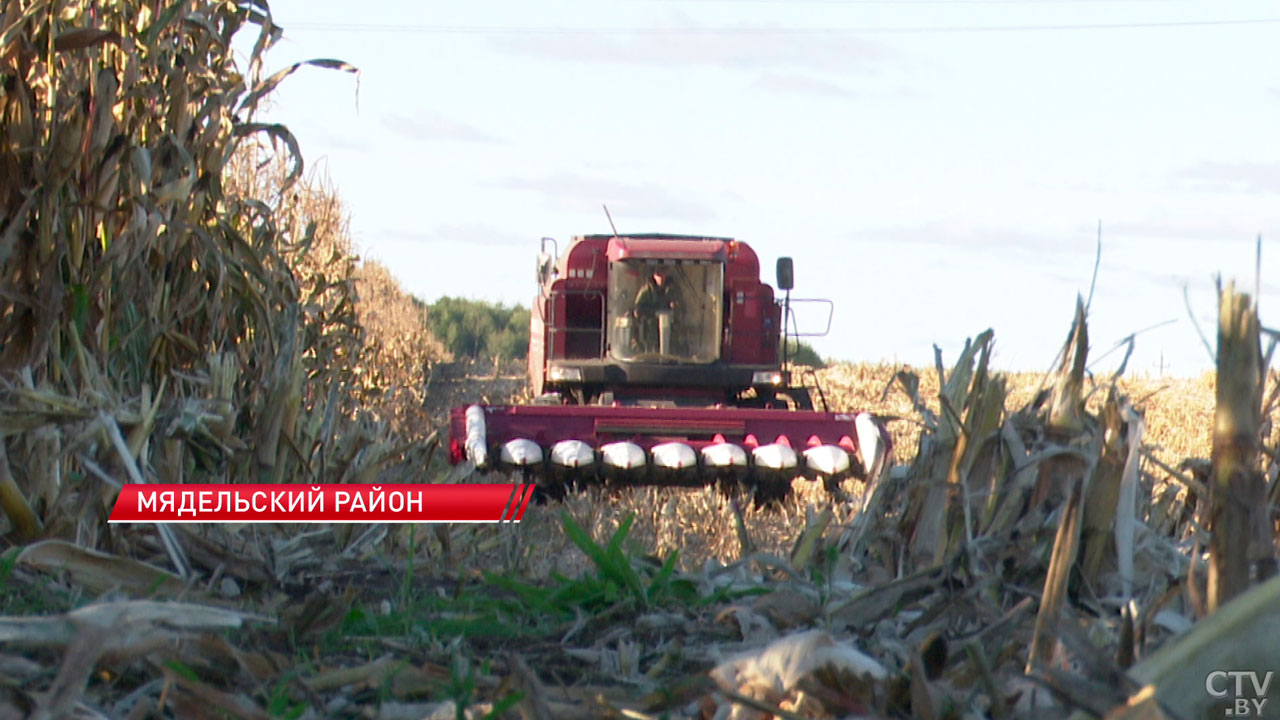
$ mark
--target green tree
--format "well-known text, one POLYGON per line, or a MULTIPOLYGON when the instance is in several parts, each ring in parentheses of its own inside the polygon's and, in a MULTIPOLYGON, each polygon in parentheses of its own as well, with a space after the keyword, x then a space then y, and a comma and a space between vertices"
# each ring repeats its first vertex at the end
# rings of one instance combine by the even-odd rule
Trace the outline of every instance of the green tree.
POLYGON ((428 326, 434 336, 458 358, 486 358, 498 356, 504 359, 520 359, 527 355, 528 333, 530 313, 527 308, 446 296, 428 306, 428 326))
POLYGON ((826 367, 827 363, 817 352, 813 347, 808 344, 801 341, 791 340, 787 346, 787 357, 793 364, 809 366, 820 369, 826 367))

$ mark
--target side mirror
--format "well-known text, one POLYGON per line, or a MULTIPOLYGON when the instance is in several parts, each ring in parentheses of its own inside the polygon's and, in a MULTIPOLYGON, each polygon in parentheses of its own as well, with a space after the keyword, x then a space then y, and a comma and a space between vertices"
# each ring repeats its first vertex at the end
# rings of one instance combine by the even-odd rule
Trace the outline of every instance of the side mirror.
POLYGON ((547 284, 551 276, 553 264, 553 260, 551 256, 542 252, 538 257, 536 263, 536 281, 539 286, 543 286, 547 284))
POLYGON ((555 260, 558 255, 558 246, 555 239, 550 237, 543 237, 541 241, 541 248, 540 253, 537 259, 537 268, 536 272, 538 285, 542 286, 546 285, 551 278, 555 260), (549 243, 552 249, 550 253, 546 250, 549 243))
POLYGON ((794 286, 794 275, 792 258, 788 257, 781 257, 777 260, 776 271, 776 283, 779 290, 790 291, 794 286))

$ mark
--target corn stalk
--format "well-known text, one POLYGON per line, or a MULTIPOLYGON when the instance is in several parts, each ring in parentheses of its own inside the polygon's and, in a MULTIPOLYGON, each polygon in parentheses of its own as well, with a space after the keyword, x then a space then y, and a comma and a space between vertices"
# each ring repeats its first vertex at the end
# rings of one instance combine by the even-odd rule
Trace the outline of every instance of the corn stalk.
MULTIPOLYGON (((304 171, 298 145, 286 127, 256 120, 258 105, 288 76, 305 66, 355 71, 337 60, 309 60, 267 74, 265 53, 282 36, 263 0, 99 3, 6 0, 0 11, 0 283, 0 432, 16 482, 4 484, 0 505, 24 535, 58 507, 72 521, 54 524, 54 533, 72 533, 97 517, 93 499, 123 479, 226 480, 250 477, 254 453, 274 481, 314 480, 334 438, 381 441, 387 430, 377 422, 356 423, 365 396, 345 388, 370 386, 356 371, 367 357, 356 304, 354 263, 337 200, 308 188, 288 194, 304 171), (90 497, 66 496, 60 477, 72 473, 108 481, 90 484, 90 497), (233 60, 232 39, 246 30, 257 37, 243 66, 233 60), (125 433, 127 457, 108 450, 107 426, 125 433)), ((352 465, 357 445, 330 472, 352 465)))
POLYGON ((951 509, 960 509, 964 491, 963 480, 978 444, 974 437, 986 434, 992 416, 998 418, 1003 402, 1002 386, 989 396, 987 367, 993 334, 989 329, 967 343, 948 378, 943 371, 940 355, 937 360, 941 414, 933 437, 923 436, 912 474, 925 479, 926 489, 918 511, 911 547, 911 555, 918 567, 928 567, 942 562, 950 545, 954 545, 952 528, 961 529, 958 513, 950 513, 951 509), (989 397, 997 399, 995 403, 988 402, 989 397))
POLYGON ((1272 556, 1266 489, 1258 465, 1259 428, 1261 421, 1262 384, 1259 326, 1256 309, 1249 294, 1236 291, 1232 282, 1219 291, 1219 323, 1217 365, 1216 413, 1213 440, 1209 528, 1211 532, 1208 580, 1208 610, 1212 612, 1249 588, 1252 563, 1272 556))
POLYGON ((1097 428, 1085 411, 1083 393, 1088 346, 1087 320, 1083 301, 1078 298, 1071 330, 1063 348, 1048 406, 1043 414, 1046 444, 1078 452, 1057 453, 1040 463, 1036 490, 1030 499, 1033 511, 1046 505, 1060 507, 1060 516, 1046 575, 1027 667, 1028 671, 1051 664, 1058 646, 1056 628, 1061 620, 1071 574, 1076 563, 1085 505, 1094 488, 1091 482, 1099 452, 1097 439, 1090 433, 1097 428))

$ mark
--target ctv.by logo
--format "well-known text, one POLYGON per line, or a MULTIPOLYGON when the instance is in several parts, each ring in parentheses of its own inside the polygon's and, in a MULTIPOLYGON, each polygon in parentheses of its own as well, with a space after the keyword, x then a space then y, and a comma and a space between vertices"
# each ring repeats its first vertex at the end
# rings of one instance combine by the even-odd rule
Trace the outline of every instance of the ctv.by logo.
POLYGON ((1242 718, 1250 717, 1261 718, 1268 702, 1267 692, 1275 673, 1269 671, 1264 674, 1253 671, 1214 671, 1207 675, 1205 681, 1205 689, 1210 696, 1228 701, 1225 711, 1225 717, 1242 718))

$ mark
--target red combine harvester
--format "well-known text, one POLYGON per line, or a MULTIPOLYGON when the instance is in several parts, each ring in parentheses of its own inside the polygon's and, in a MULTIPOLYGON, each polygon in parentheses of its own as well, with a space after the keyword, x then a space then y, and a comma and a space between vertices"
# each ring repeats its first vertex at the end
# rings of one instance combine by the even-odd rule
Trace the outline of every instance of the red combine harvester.
POLYGON ((845 477, 874 478, 884 468, 890 443, 886 430, 870 414, 816 411, 808 387, 793 385, 784 350, 793 274, 791 258, 778 259, 777 285, 787 294, 781 303, 770 286, 761 282, 758 256, 747 244, 726 238, 654 234, 577 236, 558 258, 554 239, 544 239, 537 266, 539 293, 532 303, 528 367, 535 403, 528 405, 471 405, 450 411, 450 458, 454 465, 469 460, 479 471, 498 470, 530 476, 555 496, 569 483, 599 479, 646 484, 697 485, 715 481, 746 483, 764 500, 784 496, 796 476, 836 481, 845 477))

